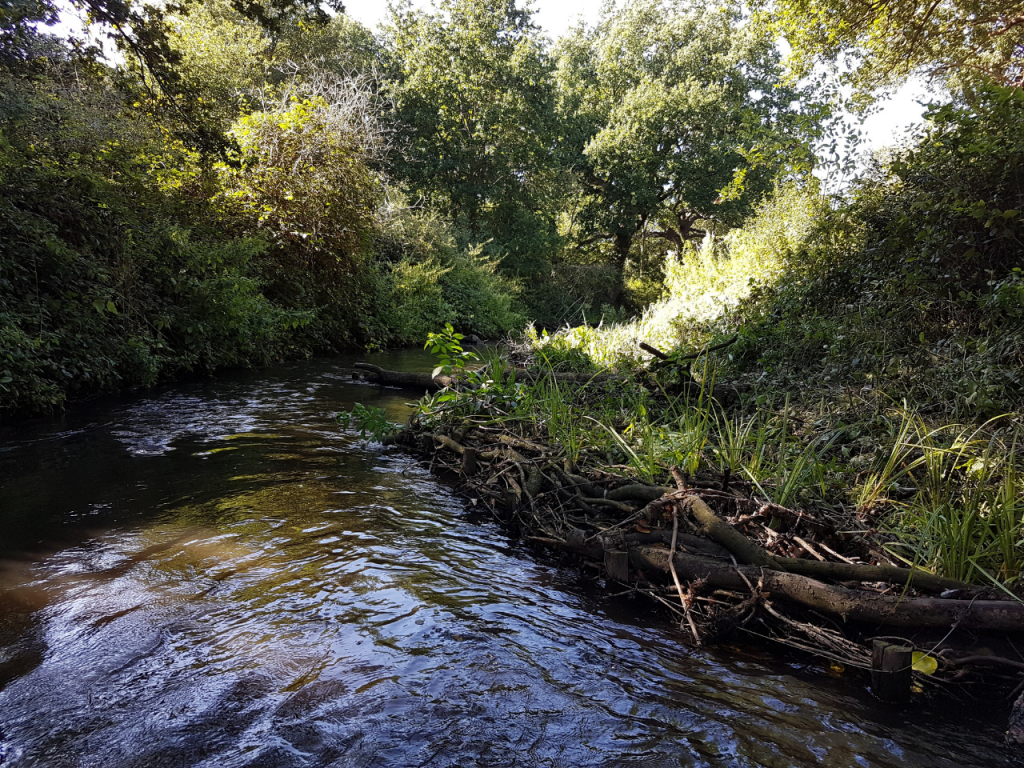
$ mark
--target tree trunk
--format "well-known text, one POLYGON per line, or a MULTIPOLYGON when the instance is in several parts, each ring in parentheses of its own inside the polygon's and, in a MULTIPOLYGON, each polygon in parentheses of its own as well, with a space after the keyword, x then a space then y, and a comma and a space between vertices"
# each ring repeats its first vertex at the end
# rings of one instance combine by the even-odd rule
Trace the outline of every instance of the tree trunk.
MULTIPOLYGON (((358 362, 354 364, 357 373, 383 386, 391 386, 435 392, 452 385, 455 379, 449 376, 441 375, 432 378, 429 373, 390 371, 365 362, 358 362)), ((559 382, 582 386, 590 383, 623 382, 628 381, 627 377, 608 373, 588 374, 564 372, 539 372, 517 367, 515 373, 517 380, 531 382, 546 378, 552 378, 559 382)), ((726 404, 736 401, 740 391, 728 385, 715 385, 711 394, 719 403, 726 404)), ((683 387, 681 393, 685 396, 698 397, 701 393, 701 386, 693 381, 683 387)))
POLYGON ((614 250, 617 262, 620 268, 623 269, 628 258, 632 246, 633 234, 622 231, 615 233, 614 242, 614 250))
POLYGON ((433 377, 428 373, 390 371, 365 362, 358 362, 354 364, 358 373, 381 385, 424 390, 431 392, 436 392, 450 385, 453 381, 452 377, 441 375, 433 377))

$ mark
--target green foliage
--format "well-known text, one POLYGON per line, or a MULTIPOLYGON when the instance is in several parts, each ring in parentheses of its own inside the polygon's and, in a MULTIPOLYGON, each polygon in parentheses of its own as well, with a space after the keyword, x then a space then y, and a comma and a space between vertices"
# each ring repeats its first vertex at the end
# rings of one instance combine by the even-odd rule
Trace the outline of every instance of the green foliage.
POLYGON ((1017 211, 1024 210, 1024 146, 1018 129, 1024 103, 1020 92, 993 88, 980 92, 975 107, 949 106, 932 110, 930 127, 914 147, 882 157, 872 174, 856 184, 845 202, 835 205, 817 195, 813 187, 783 187, 745 226, 665 264, 665 296, 634 322, 610 327, 577 342, 592 359, 603 364, 635 357, 637 340, 669 351, 682 343, 695 347, 711 339, 738 332, 739 342, 717 357, 729 372, 788 389, 810 380, 827 387, 843 382, 885 391, 895 399, 907 398, 958 417, 981 418, 1013 407, 1020 400, 1024 342, 1021 297, 1022 231, 1017 211))
POLYGON ((294 95, 274 111, 256 112, 241 118, 231 131, 240 149, 234 164, 219 164, 223 200, 230 215, 248 221, 286 249, 300 250, 306 260, 330 256, 340 262, 353 262, 367 246, 378 194, 376 183, 366 164, 361 127, 355 122, 364 110, 355 93, 351 101, 329 102, 322 97, 300 98, 294 95))
POLYGON ((497 263, 482 255, 478 247, 459 254, 449 262, 449 266, 440 281, 445 299, 452 308, 453 322, 457 327, 490 339, 498 339, 522 328, 524 317, 517 305, 516 298, 520 292, 519 283, 499 273, 497 263))
POLYGON ((238 147, 237 154, 216 166, 219 188, 215 201, 226 228, 238 234, 258 233, 273 244, 259 264, 266 297, 283 306, 309 313, 316 319, 295 335, 298 346, 313 351, 328 351, 358 344, 378 344, 382 337, 373 306, 378 285, 372 254, 382 190, 379 177, 371 168, 382 151, 383 135, 372 90, 366 81, 341 78, 314 69, 282 90, 279 100, 238 119, 231 131, 238 147))
POLYGON ((875 518, 888 533, 887 549, 906 561, 955 578, 1007 586, 1018 585, 1024 560, 1022 466, 1019 453, 1022 352, 1024 345, 1022 274, 1024 243, 1018 211, 1024 209, 1024 146, 1019 128, 1024 104, 1020 92, 991 86, 977 89, 974 103, 933 108, 928 128, 914 146, 881 157, 870 175, 857 182, 844 200, 827 200, 811 186, 782 186, 742 228, 706 241, 665 265, 666 296, 634 321, 597 328, 576 328, 530 339, 538 353, 575 351, 603 365, 637 363, 636 342, 642 340, 666 350, 691 348, 736 332, 739 342, 710 357, 699 379, 744 377, 751 388, 744 413, 717 414, 711 426, 652 419, 635 404, 625 421, 634 431, 603 422, 627 443, 614 452, 648 477, 672 461, 681 466, 727 465, 743 472, 765 497, 781 504, 840 503, 855 507, 862 519, 875 518), (949 424, 952 419, 981 421, 1005 410, 1012 414, 979 426, 949 424), (915 405, 911 413, 893 413, 886 404, 904 398, 915 405))
POLYGON ((369 437, 371 441, 379 443, 399 429, 397 425, 388 420, 385 409, 356 403, 350 412, 344 412, 337 414, 335 418, 338 424, 344 429, 355 428, 359 433, 361 438, 365 440, 369 437))
POLYGON ((876 506, 888 501, 887 494, 900 491, 901 482, 915 489, 909 501, 890 502, 888 522, 899 538, 891 544, 891 551, 903 560, 963 581, 1014 585, 1020 581, 1024 567, 1024 489, 1020 484, 1021 462, 1016 450, 1021 430, 1002 427, 995 421, 980 427, 945 426, 931 429, 918 415, 903 412, 899 434, 883 466, 870 475, 862 489, 862 502, 876 506))
MULTIPOLYGON (((566 343, 562 343, 562 336, 548 337, 544 331, 544 338, 550 338, 552 342, 537 349, 537 356, 542 360, 545 369, 556 372, 594 373, 597 369, 592 360, 579 347, 566 343)), ((528 330, 528 337, 536 338, 535 331, 532 327, 528 330)))
POLYGON ((404 155, 395 169, 415 189, 425 191, 441 209, 461 223, 463 216, 473 238, 507 229, 523 208, 529 209, 538 175, 544 172, 545 141, 553 96, 549 70, 529 10, 520 10, 512 3, 477 0, 442 0, 435 14, 412 10, 407 4, 396 7, 388 31, 387 45, 397 76, 389 85, 404 142, 404 155))
MULTIPOLYGON (((234 147, 219 164, 176 137, 184 124, 161 123, 141 112, 151 106, 139 92, 146 84, 84 60, 52 39, 26 34, 20 54, 32 67, 0 68, 0 235, 0 307, 4 342, 0 352, 0 409, 47 408, 60 405, 67 395, 150 384, 175 372, 264 363, 275 358, 361 345, 422 342, 430 329, 447 322, 482 335, 499 336, 522 324, 514 302, 517 287, 476 250, 457 248, 450 226, 434 216, 432 225, 390 229, 396 218, 380 215, 384 181, 379 168, 387 138, 379 120, 381 104, 370 80, 333 75, 330 67, 343 68, 343 53, 280 78, 275 56, 285 49, 315 54, 325 34, 361 43, 367 57, 372 46, 360 29, 339 23, 307 30, 310 40, 295 26, 283 26, 275 48, 264 30, 222 4, 199 8, 195 16, 166 17, 179 26, 169 42, 182 47, 182 77, 202 83, 211 105, 206 128, 217 133, 230 123, 234 147)), ((433 216, 410 212, 405 223, 433 216)))
POLYGON ((263 297, 253 265, 268 249, 260 236, 228 237, 214 228, 202 202, 193 197, 204 190, 194 156, 143 119, 126 123, 121 117, 122 103, 97 74, 56 56, 39 64, 47 78, 4 76, 0 151, 0 324, 4 328, 0 367, 6 380, 0 386, 0 408, 48 408, 62 403, 67 393, 148 384, 177 371, 262 363, 281 353, 288 333, 309 318, 274 306, 263 297))
POLYGON ((435 213, 407 207, 401 195, 392 189, 389 193, 391 204, 379 212, 378 237, 375 247, 379 259, 376 307, 381 327, 377 336, 384 344, 421 344, 431 330, 449 323, 467 333, 474 333, 484 338, 500 338, 522 327, 524 319, 517 301, 520 286, 500 272, 496 263, 483 255, 479 246, 461 249, 451 226, 435 213))
POLYGON ((227 2, 210 2, 191 9, 189 13, 172 18, 169 43, 182 59, 178 69, 182 77, 208 106, 209 113, 221 130, 226 132, 242 110, 247 112, 266 79, 268 59, 272 43, 267 31, 256 22, 245 18, 231 8, 227 2))
POLYGON ((297 76, 317 78, 317 73, 329 73, 337 77, 368 76, 373 72, 378 56, 377 44, 369 30, 342 14, 323 24, 307 24, 298 19, 287 20, 274 32, 258 21, 239 12, 226 0, 209 0, 189 8, 188 12, 171 17, 169 44, 182 57, 177 69, 188 86, 207 107, 208 112, 222 131, 227 132, 238 117, 260 107, 268 98, 279 97, 297 76))
POLYGON ((678 253, 688 241, 701 238, 715 223, 736 227, 781 171, 806 170, 814 159, 803 140, 817 135, 824 109, 812 103, 807 92, 782 85, 778 55, 770 38, 742 25, 738 10, 730 5, 715 7, 657 0, 633 0, 620 6, 608 5, 598 26, 592 31, 580 26, 558 44, 559 106, 580 187, 573 216, 566 224, 572 237, 579 244, 613 241, 615 260, 623 265, 636 238, 663 240, 678 253))
POLYGON ((851 201, 823 217, 814 236, 778 287, 764 289, 749 306, 747 329, 760 343, 760 363, 775 370, 798 363, 803 370, 814 364, 826 380, 849 378, 869 386, 885 386, 896 397, 931 403, 939 409, 974 418, 999 412, 1019 401, 1024 334, 1019 311, 1019 268, 1024 250, 1018 211, 1024 207, 1024 148, 1018 126, 1024 105, 1021 93, 990 87, 973 108, 949 106, 932 110, 930 128, 914 147, 891 155, 855 187, 851 201))
MULTIPOLYGON (((190 146, 206 152, 222 152, 229 144, 217 119, 223 117, 223 108, 216 100, 203 97, 204 86, 188 76, 181 50, 174 45, 176 21, 188 15, 196 3, 191 0, 177 0, 156 4, 132 2, 128 0, 75 0, 71 4, 94 27, 100 27, 113 38, 124 58, 122 86, 134 90, 133 109, 143 110, 151 116, 160 116, 168 129, 190 146)), ((321 3, 308 0, 231 0, 229 9, 241 19, 254 24, 272 34, 278 34, 294 25, 321 27, 331 19, 321 3)), ((26 5, 36 5, 50 14, 56 4, 49 0, 26 0, 26 5)), ((91 58, 98 53, 93 46, 84 51, 91 58)), ((333 0, 326 4, 340 11, 341 6, 333 0)))
MULTIPOLYGON (((642 354, 636 345, 640 340, 666 351, 684 347, 692 349, 731 333, 738 319, 737 314, 745 303, 774 286, 801 263, 799 255, 805 251, 808 238, 815 232, 816 220, 828 211, 828 202, 818 194, 816 185, 792 183, 777 189, 756 208, 756 213, 743 228, 734 230, 724 237, 707 237, 699 246, 689 245, 677 256, 671 254, 665 259, 661 299, 647 306, 640 316, 629 322, 605 322, 597 329, 582 327, 568 328, 538 342, 546 349, 552 345, 577 347, 598 365, 607 366, 637 361, 642 354)), ((740 327, 741 339, 727 354, 735 355, 749 353, 752 337, 740 327)))
POLYGON ((1019 86, 1022 82, 1024 31, 1020 21, 1024 6, 1019 0, 943 0, 939 2, 900 2, 870 3, 839 0, 783 0, 770 4, 761 0, 755 3, 771 26, 786 38, 792 48, 790 61, 799 77, 808 74, 817 60, 838 60, 845 54, 858 53, 853 80, 864 92, 899 84, 917 70, 950 80, 956 85, 969 86, 981 79, 1019 86))
POLYGON ((446 324, 443 330, 437 333, 429 333, 424 348, 437 357, 439 365, 431 375, 436 376, 440 374, 450 375, 463 373, 468 362, 478 359, 477 353, 470 351, 465 351, 461 345, 461 340, 465 338, 463 334, 457 333, 451 324, 446 324))

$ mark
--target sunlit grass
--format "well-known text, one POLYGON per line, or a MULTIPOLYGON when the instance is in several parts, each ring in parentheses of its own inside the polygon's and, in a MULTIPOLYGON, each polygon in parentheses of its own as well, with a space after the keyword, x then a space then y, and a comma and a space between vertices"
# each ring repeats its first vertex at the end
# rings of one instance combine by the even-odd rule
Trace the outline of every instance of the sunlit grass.
POLYGON ((748 225, 720 239, 710 238, 667 260, 664 296, 634 320, 532 336, 533 348, 551 358, 589 360, 596 366, 632 371, 648 357, 638 346, 641 341, 663 350, 700 349, 710 341, 757 325, 757 337, 746 339, 752 353, 742 368, 727 356, 741 346, 697 360, 691 372, 707 391, 719 373, 744 374, 754 389, 742 408, 726 411, 705 397, 686 403, 669 398, 659 414, 647 403, 630 405, 623 421, 629 427, 615 432, 608 421, 584 439, 602 444, 609 458, 616 455, 643 479, 662 478, 672 465, 691 473, 729 468, 752 483, 758 496, 784 506, 826 505, 849 516, 862 531, 877 528, 891 556, 951 578, 1018 588, 1024 563, 1024 486, 1019 477, 1024 465, 1018 446, 1024 433, 1019 412, 981 424, 969 422, 992 411, 967 374, 933 353, 915 330, 914 348, 906 349, 905 329, 893 329, 872 312, 871 295, 827 318, 792 304, 773 321, 756 302, 800 278, 808 263, 804 250, 824 202, 812 192, 789 188, 764 205, 748 225), (891 406, 904 397, 917 406, 891 406), (904 339, 894 347, 890 335, 904 339))
POLYGON ((813 189, 787 187, 765 202, 748 225, 723 237, 707 236, 703 241, 686 245, 681 253, 670 253, 666 260, 664 296, 645 310, 641 316, 628 322, 601 324, 596 328, 585 326, 565 329, 551 336, 532 334, 537 348, 550 347, 559 350, 579 349, 597 365, 607 367, 648 357, 637 346, 642 341, 667 351, 681 345, 699 346, 716 333, 728 329, 730 316, 758 288, 775 285, 793 267, 793 255, 801 249, 813 229, 816 215, 826 203, 813 189))

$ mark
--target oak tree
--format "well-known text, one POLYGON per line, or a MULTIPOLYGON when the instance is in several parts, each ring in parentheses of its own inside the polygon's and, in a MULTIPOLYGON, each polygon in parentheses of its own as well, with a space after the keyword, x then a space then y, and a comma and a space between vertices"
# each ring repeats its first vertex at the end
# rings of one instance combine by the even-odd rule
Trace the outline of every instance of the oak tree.
POLYGON ((595 29, 579 26, 560 42, 557 52, 558 107, 564 127, 563 143, 567 157, 575 156, 575 170, 581 183, 581 195, 569 225, 581 246, 611 240, 616 261, 623 265, 637 236, 667 240, 677 251, 687 241, 703 237, 707 224, 737 225, 784 170, 806 170, 812 161, 807 139, 816 133, 825 109, 813 102, 805 91, 783 84, 780 58, 771 38, 744 22, 736 6, 713 7, 668 0, 634 0, 619 7, 609 4, 595 29))
POLYGON ((459 223, 478 242, 493 237, 502 240, 506 252, 538 250, 536 244, 524 243, 529 234, 553 228, 541 200, 551 163, 549 136, 553 114, 553 89, 550 64, 530 9, 519 9, 514 0, 442 0, 434 13, 414 10, 407 4, 394 7, 386 43, 395 69, 391 89, 401 142, 394 170, 410 187, 459 223))

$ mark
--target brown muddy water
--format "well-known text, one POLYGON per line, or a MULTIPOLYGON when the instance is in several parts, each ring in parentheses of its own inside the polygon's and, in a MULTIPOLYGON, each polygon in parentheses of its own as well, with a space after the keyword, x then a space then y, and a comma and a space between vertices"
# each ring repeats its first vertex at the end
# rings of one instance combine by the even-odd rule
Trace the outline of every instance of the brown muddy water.
MULTIPOLYGON (((515 544, 491 519, 470 509, 410 457, 338 430, 331 416, 355 402, 385 406, 396 421, 405 418, 411 393, 353 384, 336 371, 351 359, 303 363, 176 386, 152 394, 77 406, 65 416, 0 431, 0 764, 4 768, 52 767, 531 766, 1011 766, 1000 742, 1008 706, 1000 701, 971 701, 966 705, 923 698, 900 710, 873 701, 862 676, 799 659, 787 663, 752 649, 686 650, 675 627, 643 601, 605 597, 602 582, 562 561, 515 544)), ((378 361, 391 368, 427 369, 431 362, 418 353, 389 353, 378 361)))

